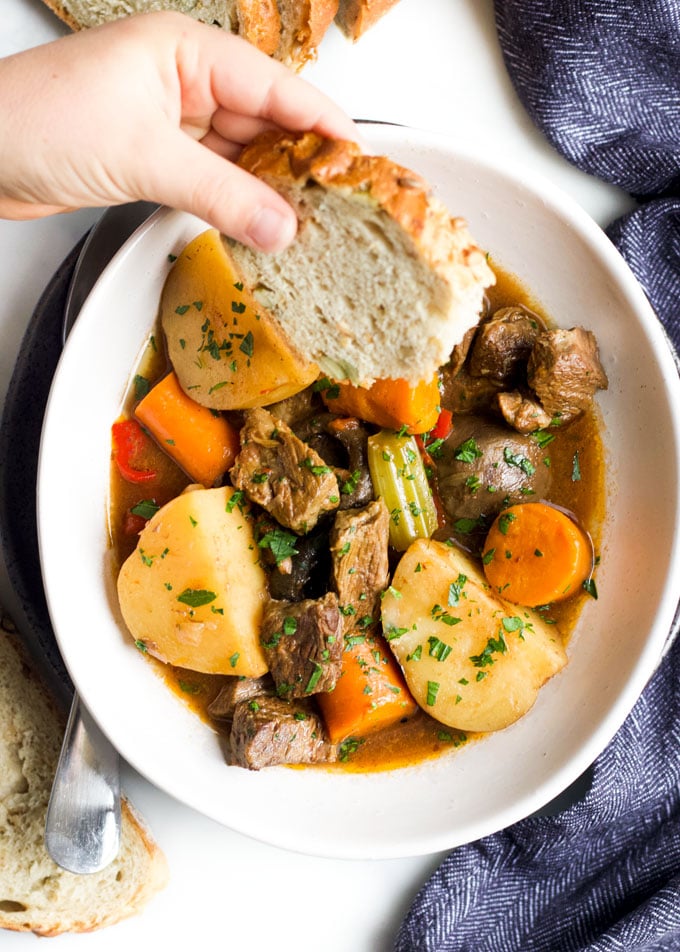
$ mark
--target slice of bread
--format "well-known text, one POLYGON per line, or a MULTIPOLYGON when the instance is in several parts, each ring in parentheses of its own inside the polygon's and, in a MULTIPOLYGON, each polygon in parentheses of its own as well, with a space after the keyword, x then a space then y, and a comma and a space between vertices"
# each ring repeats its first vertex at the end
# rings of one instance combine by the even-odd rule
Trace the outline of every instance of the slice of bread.
POLYGON ((67 932, 89 931, 112 924, 139 912, 150 898, 167 883, 168 872, 165 857, 127 801, 123 800, 121 847, 118 857, 102 872, 86 875, 75 875, 59 868, 48 855, 43 840, 46 811, 64 730, 65 718, 31 668, 9 621, 3 618, 0 627, 0 928, 52 936, 67 932))
POLYGON ((399 0, 339 0, 339 7, 335 21, 344 34, 350 39, 355 42, 372 26, 396 4, 399 0))
POLYGON ((275 57, 298 72, 307 62, 316 58, 318 46, 333 21, 338 9, 338 0, 279 0, 279 9, 281 20, 281 31, 280 42, 275 57))
POLYGON ((338 0, 42 0, 48 7, 74 30, 92 27, 130 15, 162 10, 181 12, 201 21, 230 31, 243 37, 263 52, 283 62, 295 71, 299 71, 309 60, 316 57, 316 50, 337 12, 338 0))
POLYGON ((313 133, 293 134, 269 130, 244 149, 239 164, 277 189, 293 206, 299 218, 298 236, 289 248, 277 255, 267 255, 232 241, 230 246, 235 266, 260 305, 279 323, 294 347, 308 359, 318 364, 329 377, 368 386, 378 378, 429 379, 448 359, 453 348, 479 319, 485 288, 496 282, 483 251, 475 244, 463 219, 452 217, 420 176, 383 156, 366 156, 355 143, 325 139, 313 133))

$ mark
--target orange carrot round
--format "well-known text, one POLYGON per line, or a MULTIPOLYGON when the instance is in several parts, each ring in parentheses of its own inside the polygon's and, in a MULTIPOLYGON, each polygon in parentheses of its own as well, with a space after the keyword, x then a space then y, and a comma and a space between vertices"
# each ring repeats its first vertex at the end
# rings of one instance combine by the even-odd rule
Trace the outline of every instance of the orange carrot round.
POLYGON ((533 607, 563 600, 577 593, 591 573, 593 566, 593 551, 590 537, 562 510, 549 504, 536 502, 512 506, 500 513, 488 533, 483 552, 483 563, 487 581, 503 598, 514 603, 533 607))
POLYGON ((331 742, 335 744, 352 737, 361 738, 413 715, 417 709, 417 705, 409 691, 400 669, 387 645, 381 637, 354 632, 346 638, 346 646, 342 658, 342 673, 333 691, 316 695, 331 742))

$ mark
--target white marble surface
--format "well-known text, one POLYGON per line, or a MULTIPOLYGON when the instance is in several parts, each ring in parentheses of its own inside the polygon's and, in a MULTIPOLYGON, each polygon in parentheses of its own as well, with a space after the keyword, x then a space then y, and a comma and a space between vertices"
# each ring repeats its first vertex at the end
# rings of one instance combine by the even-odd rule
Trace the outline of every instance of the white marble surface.
MULTIPOLYGON (((68 935, 53 940, 49 947, 70 952, 86 946, 94 952, 173 939, 172 948, 217 940, 222 948, 262 950, 306 947, 305 935, 326 952, 386 952, 415 893, 442 859, 440 855, 385 861, 332 861, 282 851, 240 836, 204 818, 154 788, 130 768, 123 767, 126 792, 148 820, 170 863, 171 882, 141 916, 85 937, 68 935)), ((400 4, 354 47, 333 28, 324 40, 317 63, 307 69, 305 77, 320 86, 355 117, 390 121, 446 133, 459 140, 504 152, 564 188, 603 226, 631 205, 627 196, 573 169, 550 148, 524 114, 506 74, 495 35, 492 0, 401 0, 400 4)), ((32 223, 0 222, 0 397, 3 401, 25 327, 45 285, 63 258, 101 212, 89 210, 32 223)), ((66 30, 38 0, 2 0, 1 57, 62 35, 66 30)), ((0 945, 5 952, 28 950, 38 941, 32 934, 1 933, 0 945)), ((12 594, 0 564, 0 601, 11 608, 12 594)))

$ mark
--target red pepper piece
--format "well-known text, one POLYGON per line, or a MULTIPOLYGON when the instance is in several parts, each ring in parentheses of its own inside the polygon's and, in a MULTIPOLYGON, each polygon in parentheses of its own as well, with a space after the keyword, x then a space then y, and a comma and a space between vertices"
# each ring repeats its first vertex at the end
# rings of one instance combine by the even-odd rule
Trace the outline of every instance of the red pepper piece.
POLYGON ((452 417, 452 412, 446 409, 442 409, 439 414, 437 422, 429 435, 428 443, 438 439, 446 440, 451 433, 453 428, 452 417))
POLYGON ((112 430, 113 456, 122 477, 127 481, 133 483, 142 483, 151 481, 157 477, 157 471, 143 468, 142 462, 152 444, 140 425, 134 420, 125 420, 113 423, 112 430))

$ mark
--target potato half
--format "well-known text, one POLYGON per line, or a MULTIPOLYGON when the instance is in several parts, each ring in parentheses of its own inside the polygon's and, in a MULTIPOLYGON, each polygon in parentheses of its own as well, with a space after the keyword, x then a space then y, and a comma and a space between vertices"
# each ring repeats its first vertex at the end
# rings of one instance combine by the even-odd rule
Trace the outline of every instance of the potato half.
POLYGON ((410 546, 400 561, 382 604, 383 629, 392 649, 404 671, 408 687, 422 708, 440 722, 458 729, 483 732, 494 731, 510 725, 530 709, 541 686, 566 664, 566 653, 556 626, 546 625, 535 611, 509 603, 495 596, 474 563, 460 550, 432 540, 418 540, 410 546))
POLYGON ((118 576, 118 595, 123 618, 138 646, 164 662, 201 672, 258 677, 268 670, 259 641, 260 626, 267 589, 251 527, 251 519, 242 499, 230 486, 212 489, 191 489, 167 503, 152 518, 140 534, 137 548, 124 563, 118 576))
POLYGON ((183 390, 199 404, 221 410, 252 408, 276 402, 302 390, 316 379, 319 367, 301 357, 291 345, 278 325, 252 298, 238 281, 227 250, 219 233, 212 229, 201 234, 188 244, 176 260, 166 280, 162 294, 160 312, 170 360, 183 390))

